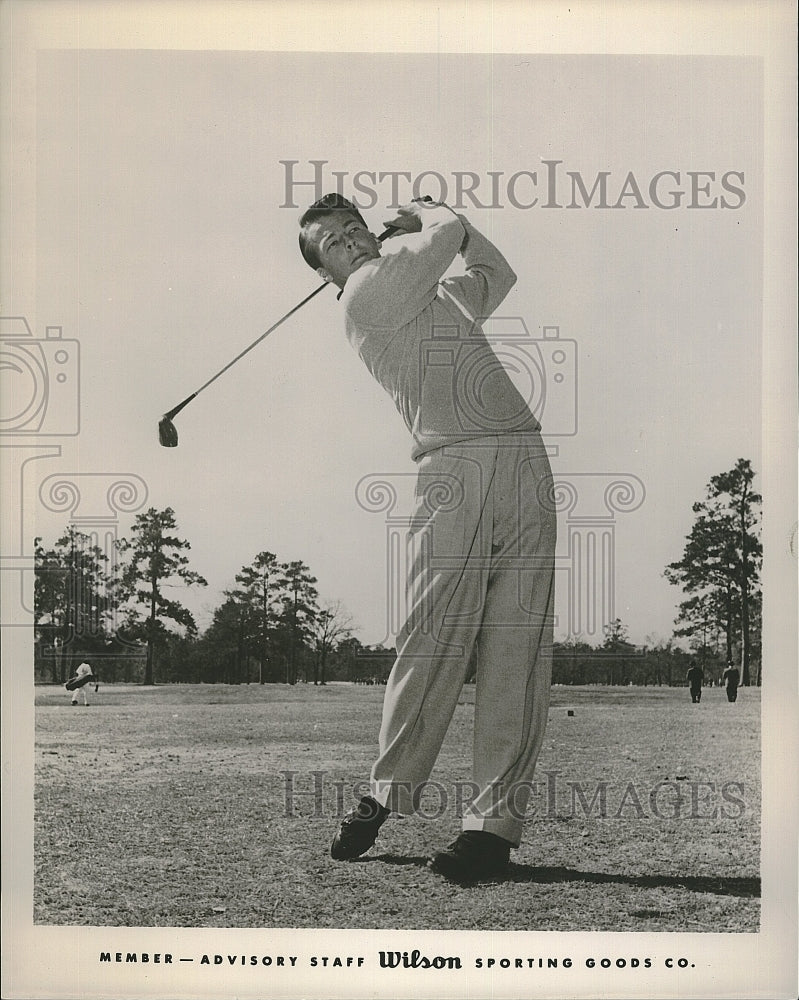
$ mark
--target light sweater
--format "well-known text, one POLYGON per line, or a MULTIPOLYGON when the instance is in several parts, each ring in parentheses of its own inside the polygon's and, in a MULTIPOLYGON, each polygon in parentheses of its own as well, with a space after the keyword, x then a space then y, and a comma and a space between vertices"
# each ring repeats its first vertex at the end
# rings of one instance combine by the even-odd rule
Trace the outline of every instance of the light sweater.
POLYGON ((385 248, 385 256, 366 262, 347 279, 342 295, 348 339, 374 377, 392 397, 413 438, 412 459, 445 445, 489 435, 537 433, 540 426, 494 353, 480 325, 500 305, 517 278, 500 252, 465 219, 442 205, 422 212, 422 232, 395 237, 385 248), (467 271, 463 276, 442 278, 460 251, 467 271))

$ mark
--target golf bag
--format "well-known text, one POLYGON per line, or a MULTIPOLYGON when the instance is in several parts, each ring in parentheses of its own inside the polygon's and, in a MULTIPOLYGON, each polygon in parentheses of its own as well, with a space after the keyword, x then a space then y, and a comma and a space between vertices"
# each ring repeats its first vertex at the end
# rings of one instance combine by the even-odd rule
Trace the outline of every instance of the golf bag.
POLYGON ((87 674, 80 677, 76 676, 70 677, 65 686, 66 690, 73 691, 78 689, 89 683, 96 683, 97 679, 94 674, 87 674))

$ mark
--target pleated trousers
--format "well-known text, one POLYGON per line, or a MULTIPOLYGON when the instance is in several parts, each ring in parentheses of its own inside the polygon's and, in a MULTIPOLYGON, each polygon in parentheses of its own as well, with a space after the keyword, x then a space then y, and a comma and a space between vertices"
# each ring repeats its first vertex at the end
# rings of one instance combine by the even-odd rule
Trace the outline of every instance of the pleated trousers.
POLYGON ((535 767, 545 732, 551 683, 556 516, 550 465, 540 435, 483 437, 433 450, 420 459, 413 514, 408 534, 407 618, 397 637, 397 657, 386 686, 378 753, 371 775, 372 794, 383 805, 399 813, 412 813, 419 808, 419 793, 430 776, 475 657, 476 669, 472 780, 462 820, 464 829, 485 830, 519 845, 535 767))

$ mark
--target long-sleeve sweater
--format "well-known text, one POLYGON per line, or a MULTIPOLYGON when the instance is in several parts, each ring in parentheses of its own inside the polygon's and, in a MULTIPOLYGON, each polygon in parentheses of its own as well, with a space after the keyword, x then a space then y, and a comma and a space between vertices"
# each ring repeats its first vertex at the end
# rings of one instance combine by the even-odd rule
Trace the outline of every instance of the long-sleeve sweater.
POLYGON ((530 433, 540 426, 494 353, 480 324, 495 311, 517 279, 501 253, 473 226, 445 206, 426 209, 422 214, 422 232, 396 237, 386 247, 385 255, 362 265, 347 281, 341 297, 344 306, 347 337, 373 376, 392 397, 413 437, 412 456, 415 460, 443 445, 490 435, 530 433), (467 272, 462 276, 442 278, 460 251, 467 272))

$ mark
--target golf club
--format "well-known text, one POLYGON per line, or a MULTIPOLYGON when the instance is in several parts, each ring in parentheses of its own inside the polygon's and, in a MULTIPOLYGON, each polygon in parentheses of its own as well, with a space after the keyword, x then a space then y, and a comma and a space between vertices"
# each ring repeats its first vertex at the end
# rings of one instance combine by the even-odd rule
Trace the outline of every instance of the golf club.
MULTIPOLYGON (((279 326, 327 286, 329 282, 324 282, 290 310, 194 392, 180 403, 164 414, 159 422, 159 442, 164 447, 176 447, 178 443, 178 433, 173 421, 174 417, 206 388, 223 374, 245 355, 255 347, 279 326)), ((377 238, 381 242, 387 239, 398 231, 396 227, 389 227, 377 238)))

